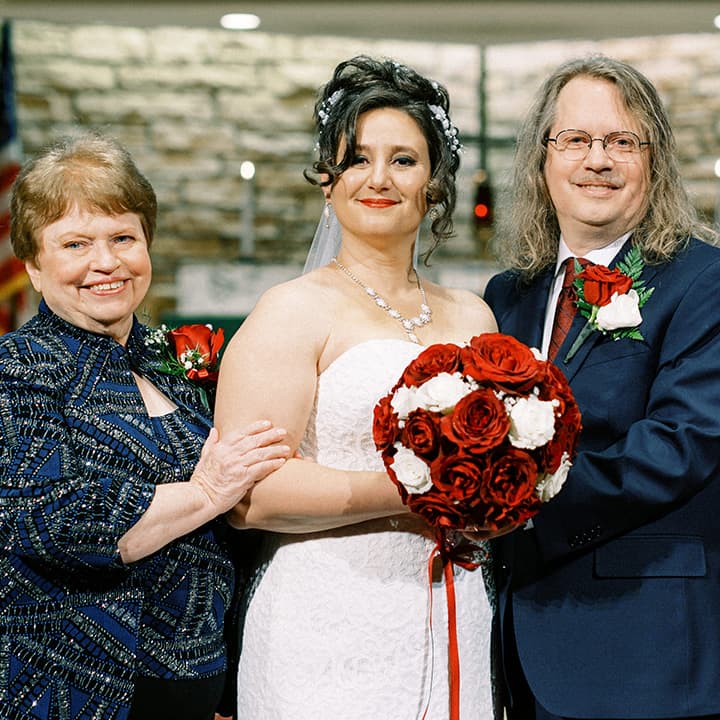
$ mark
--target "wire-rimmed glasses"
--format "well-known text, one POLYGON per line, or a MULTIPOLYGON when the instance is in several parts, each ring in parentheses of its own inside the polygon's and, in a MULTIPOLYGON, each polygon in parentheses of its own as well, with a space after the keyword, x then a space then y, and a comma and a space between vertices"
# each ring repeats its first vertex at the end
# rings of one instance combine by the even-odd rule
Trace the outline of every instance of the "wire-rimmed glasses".
POLYGON ((634 156, 642 150, 644 146, 650 145, 650 141, 642 141, 638 135, 631 131, 617 131, 609 133, 602 138, 594 138, 585 131, 573 129, 559 131, 554 138, 550 137, 544 138, 543 144, 553 143, 556 150, 562 153, 564 158, 571 161, 584 159, 589 153, 593 143, 597 141, 601 142, 605 153, 616 162, 631 162, 634 156))

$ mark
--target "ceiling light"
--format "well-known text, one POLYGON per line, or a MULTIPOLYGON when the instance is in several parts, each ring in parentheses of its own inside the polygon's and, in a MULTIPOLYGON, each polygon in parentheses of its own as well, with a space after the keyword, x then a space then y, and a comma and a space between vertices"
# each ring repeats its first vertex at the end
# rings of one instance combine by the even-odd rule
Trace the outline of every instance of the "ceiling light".
POLYGON ((255 165, 250 161, 242 161, 240 168, 240 174, 243 179, 248 180, 252 179, 255 174, 255 165))
POLYGON ((256 14, 242 13, 230 13, 222 16, 220 22, 221 26, 226 29, 241 30, 252 30, 257 29, 260 25, 260 19, 256 14))
POLYGON ((713 24, 714 22, 714 26, 718 29, 720 29, 720 15, 717 15, 714 19, 713 24))

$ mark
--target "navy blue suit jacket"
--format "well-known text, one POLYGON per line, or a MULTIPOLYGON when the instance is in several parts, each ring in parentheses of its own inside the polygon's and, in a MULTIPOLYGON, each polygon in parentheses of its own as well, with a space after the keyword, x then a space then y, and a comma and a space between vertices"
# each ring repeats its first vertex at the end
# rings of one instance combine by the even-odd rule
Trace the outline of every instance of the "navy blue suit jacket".
MULTIPOLYGON (((656 289, 642 310, 642 340, 614 339, 595 331, 567 364, 562 360, 586 320, 578 315, 556 361, 569 380, 584 418, 578 453, 563 491, 539 511, 532 530, 519 530, 497 541, 502 620, 511 602, 519 658, 534 696, 551 712, 560 716, 606 718, 682 717, 720 713, 720 306, 720 249, 695 240, 669 263, 644 267, 643 280, 656 289)), ((526 286, 511 272, 492 277, 484 296, 495 313, 501 331, 539 348, 552 273, 551 269, 526 286)))

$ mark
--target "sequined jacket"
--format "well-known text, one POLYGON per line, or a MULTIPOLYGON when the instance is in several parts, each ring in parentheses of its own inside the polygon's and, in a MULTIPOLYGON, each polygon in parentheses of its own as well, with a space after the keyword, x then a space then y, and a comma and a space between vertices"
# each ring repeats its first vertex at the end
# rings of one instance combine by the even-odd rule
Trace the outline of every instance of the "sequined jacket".
POLYGON ((204 677, 222 672, 226 666, 221 624, 233 590, 233 568, 219 535, 220 521, 207 524, 141 561, 125 566, 118 553, 118 540, 147 510, 157 484, 188 479, 211 424, 197 389, 185 380, 156 371, 157 357, 143 344, 147 329, 135 320, 126 348, 106 337, 82 330, 58 318, 42 303, 39 313, 19 330, 0 338, 0 719, 122 720, 127 716, 135 675, 172 679, 204 677), (130 371, 146 377, 177 404, 178 410, 159 418, 149 416, 130 371))

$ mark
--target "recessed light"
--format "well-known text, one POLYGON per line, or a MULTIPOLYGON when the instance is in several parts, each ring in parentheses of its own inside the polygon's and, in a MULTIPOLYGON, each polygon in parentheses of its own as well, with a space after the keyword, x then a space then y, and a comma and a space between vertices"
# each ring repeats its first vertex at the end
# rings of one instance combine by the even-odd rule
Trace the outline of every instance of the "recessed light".
POLYGON ((240 174, 242 178, 246 180, 250 180, 254 177, 255 173, 255 166, 253 162, 249 161, 242 161, 240 168, 240 174))
POLYGON ((241 30, 252 30, 257 29, 260 25, 260 19, 256 14, 242 13, 230 13, 222 16, 220 22, 221 26, 226 29, 241 30))

